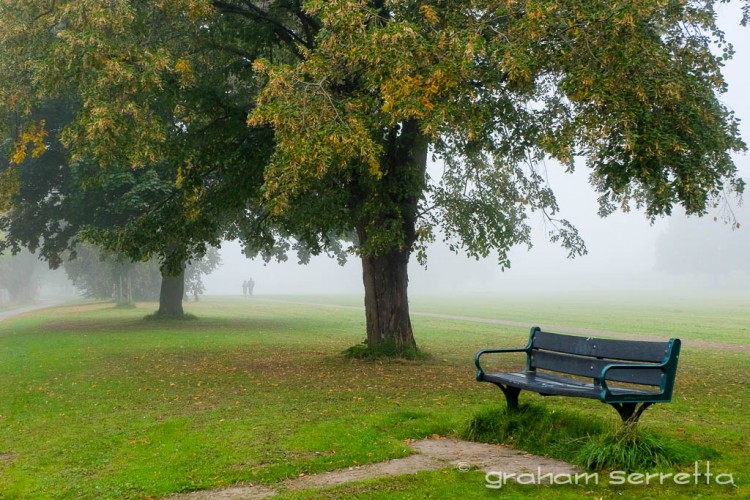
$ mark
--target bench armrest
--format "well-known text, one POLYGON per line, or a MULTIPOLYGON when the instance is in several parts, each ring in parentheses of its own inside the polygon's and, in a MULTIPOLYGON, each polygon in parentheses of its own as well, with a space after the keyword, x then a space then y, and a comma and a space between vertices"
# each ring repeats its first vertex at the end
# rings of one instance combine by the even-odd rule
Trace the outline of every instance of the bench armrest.
POLYGON ((526 347, 522 348, 506 348, 490 349, 482 350, 477 353, 475 357, 475 364, 477 368, 477 372, 476 377, 477 381, 482 381, 485 372, 481 366, 480 362, 480 358, 483 354, 506 353, 524 352, 528 356, 530 352, 531 346, 527 345, 526 347))
MULTIPOLYGON (((631 364, 627 363, 614 363, 605 365, 602 369, 598 380, 602 388, 600 399, 603 402, 611 402, 618 396, 612 396, 611 392, 607 384, 606 377, 607 372, 613 369, 623 368, 626 369, 636 369, 659 370, 666 374, 668 373, 666 367, 670 363, 670 359, 668 359, 659 364, 645 363, 635 363, 631 364)), ((665 393, 665 387, 663 383, 660 392, 654 396, 663 396, 665 393)))
POLYGON ((654 394, 655 397, 659 397, 661 401, 670 401, 672 395, 681 345, 680 339, 670 338, 668 349, 662 362, 657 364, 645 363, 613 363, 605 365, 602 369, 598 379, 602 389, 600 396, 601 402, 625 402, 628 396, 613 396, 607 384, 606 377, 608 371, 619 368, 654 370, 659 370, 665 375, 662 379, 659 393, 654 394))
POLYGON ((507 348, 487 349, 478 352, 475 357, 475 364, 477 368, 477 372, 476 377, 477 381, 482 381, 485 373, 480 363, 480 358, 483 354, 502 353, 509 353, 524 352, 527 356, 527 368, 528 368, 530 361, 532 345, 533 345, 535 335, 541 331, 540 327, 536 326, 530 328, 530 333, 527 345, 522 348, 507 348))

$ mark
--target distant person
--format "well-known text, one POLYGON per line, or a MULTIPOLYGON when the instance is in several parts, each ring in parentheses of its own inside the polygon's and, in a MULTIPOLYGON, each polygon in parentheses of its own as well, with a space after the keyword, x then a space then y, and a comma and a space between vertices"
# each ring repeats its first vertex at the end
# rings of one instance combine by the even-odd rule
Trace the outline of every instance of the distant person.
POLYGON ((243 295, 246 296, 248 292, 248 283, 247 281, 243 281, 242 286, 243 291, 243 295))
POLYGON ((247 282, 248 295, 252 297, 253 293, 255 283, 253 279, 251 277, 247 282))

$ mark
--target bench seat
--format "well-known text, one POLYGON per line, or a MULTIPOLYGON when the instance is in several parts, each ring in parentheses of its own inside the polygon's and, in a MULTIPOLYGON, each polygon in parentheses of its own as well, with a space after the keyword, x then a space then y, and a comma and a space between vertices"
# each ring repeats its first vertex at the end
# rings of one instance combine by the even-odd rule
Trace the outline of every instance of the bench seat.
MULTIPOLYGON (((485 374, 483 380, 491 383, 507 385, 534 392, 544 395, 578 397, 601 400, 603 388, 599 385, 546 373, 533 372, 526 372, 506 373, 502 372, 485 374)), ((627 396, 636 398, 641 397, 649 401, 658 396, 660 392, 622 387, 610 387, 610 393, 614 396, 627 396)))

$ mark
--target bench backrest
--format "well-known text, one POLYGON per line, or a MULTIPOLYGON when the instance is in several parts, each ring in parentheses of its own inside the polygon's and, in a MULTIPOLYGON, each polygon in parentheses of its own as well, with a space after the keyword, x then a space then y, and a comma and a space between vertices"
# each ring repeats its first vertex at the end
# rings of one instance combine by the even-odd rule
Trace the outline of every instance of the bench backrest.
MULTIPOLYGON (((531 332, 530 341, 531 348, 528 360, 528 369, 540 369, 584 377, 598 378, 604 366, 614 363, 620 364, 647 363, 658 364, 666 361, 673 352, 673 340, 663 342, 603 339, 544 332, 538 327, 534 327, 531 332)), ((619 368, 608 371, 607 380, 654 386, 663 386, 665 376, 671 375, 660 370, 651 370, 619 368)))

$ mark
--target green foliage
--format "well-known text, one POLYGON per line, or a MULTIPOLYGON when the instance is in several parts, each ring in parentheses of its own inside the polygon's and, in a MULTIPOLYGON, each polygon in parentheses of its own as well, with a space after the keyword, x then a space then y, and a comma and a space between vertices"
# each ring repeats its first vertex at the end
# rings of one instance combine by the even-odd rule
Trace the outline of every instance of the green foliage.
MULTIPOLYGON (((544 181, 542 162, 549 157, 572 167, 575 155, 586 156, 595 188, 601 192, 602 214, 633 203, 644 206, 649 217, 670 213, 673 204, 681 202, 689 213, 701 213, 724 186, 742 189, 729 153, 743 148, 735 118, 716 97, 726 88, 719 69, 731 52, 714 22, 713 3, 646 1, 613 9, 600 2, 535 2, 498 6, 493 2, 420 4, 339 0, 328 2, 273 1, 263 5, 187 0, 164 3, 118 2, 111 8, 89 0, 22 7, 5 1, 1 42, 6 125, 14 116, 29 124, 40 123, 30 115, 43 96, 79 100, 79 111, 59 135, 74 157, 104 165, 153 167, 167 161, 178 185, 185 182, 184 208, 194 215, 211 204, 236 214, 251 196, 266 209, 318 252, 327 246, 330 235, 350 234, 360 222, 369 227, 367 241, 359 241, 360 249, 377 253, 394 247, 411 248, 417 238, 428 238, 439 225, 453 247, 481 257, 494 248, 506 266, 509 246, 528 242, 527 212, 534 211, 553 221, 558 207, 544 181), (421 158, 428 144, 446 163, 446 177, 427 185, 421 158), (242 129, 248 110, 253 125, 272 125, 276 140, 274 159, 263 173, 274 143, 267 128, 242 129), (427 215, 413 236, 410 227, 416 214, 427 215), (413 125, 419 141, 401 132, 413 125), (422 209, 403 207, 414 197, 422 209), (13 67, 28 68, 19 78, 13 67)), ((559 220, 551 235, 576 254, 585 250, 569 223, 559 220)), ((266 230, 265 238, 280 237, 266 230)))
POLYGON ((85 199, 72 170, 66 166, 64 150, 58 140, 58 132, 65 122, 71 119, 73 112, 72 107, 62 102, 49 102, 30 116, 31 120, 44 119, 48 133, 46 151, 39 157, 30 156, 20 165, 13 165, 6 156, 0 156, 0 171, 15 171, 18 181, 18 189, 9 199, 11 209, 0 214, 0 228, 6 236, 0 242, 0 251, 10 250, 15 253, 25 247, 50 263, 50 267, 57 268, 62 262, 62 255, 71 248, 70 244, 81 225, 96 217, 102 199, 91 200, 92 205, 86 206, 82 203, 85 199))
POLYGON ((575 156, 585 156, 594 188, 601 193, 601 215, 632 205, 643 206, 649 218, 670 213, 674 204, 681 203, 688 213, 702 213, 723 189, 743 191, 730 153, 744 149, 734 116, 717 98, 726 88, 719 68, 731 52, 714 22, 713 4, 645 2, 615 8, 600 2, 536 2, 498 6, 493 2, 423 4, 340 1, 309 3, 310 11, 320 17, 323 28, 298 65, 262 61, 255 65, 268 79, 250 123, 273 125, 278 143, 268 173, 267 194, 276 212, 296 220, 299 206, 332 199, 341 209, 315 212, 312 223, 328 230, 333 223, 371 221, 365 242, 360 234, 361 251, 378 254, 389 248, 411 248, 410 215, 420 214, 415 235, 428 240, 439 226, 453 248, 481 258, 496 249, 505 267, 510 246, 529 242, 528 213, 537 212, 553 223, 551 238, 562 243, 574 256, 586 250, 572 225, 555 217, 558 207, 544 179, 544 159, 558 160, 572 169, 575 156), (427 185, 418 161, 401 163, 412 175, 400 174, 400 199, 390 189, 391 134, 407 149, 411 143, 399 134, 412 125, 445 163, 444 177, 427 185), (407 199, 414 194, 422 207, 409 213, 407 199), (712 42, 722 50, 719 56, 711 52, 712 42), (355 188, 357 197, 343 195, 355 188), (389 201, 403 207, 395 211, 389 201))
MULTIPOLYGON (((178 0, 171 2, 96 1, 25 3, 0 1, 0 121, 7 164, 0 181, 10 194, 0 199, 0 208, 18 191, 18 169, 41 153, 46 121, 35 115, 43 102, 52 99, 75 104, 73 116, 56 132, 58 141, 70 163, 130 171, 134 167, 159 173, 138 178, 150 189, 164 183, 156 206, 112 231, 94 225, 84 236, 118 253, 140 261, 159 254, 165 271, 174 276, 184 263, 224 237, 243 239, 250 254, 283 255, 292 236, 309 253, 352 251, 364 257, 400 255, 403 267, 414 250, 423 262, 425 245, 442 233, 451 248, 477 258, 496 252, 504 268, 512 245, 531 244, 530 218, 534 214, 549 224, 550 236, 575 256, 586 250, 575 228, 560 215, 544 172, 547 160, 574 169, 576 157, 584 157, 593 187, 600 193, 600 215, 641 206, 652 220, 681 204, 689 214, 702 214, 725 192, 743 192, 731 154, 744 149, 735 115, 719 100, 726 87, 720 68, 732 53, 715 21, 714 2, 645 0, 615 6, 596 0, 498 2, 487 0, 467 2, 300 1, 178 0), (444 161, 444 176, 430 180, 426 168, 428 151, 444 161), (357 236, 355 243, 344 248, 340 240, 357 236)), ((396 312, 381 307, 370 316, 380 319, 396 312)), ((383 333, 411 338, 411 331, 383 333)))
MULTIPOLYGON (((11 204, 24 209, 7 214, 14 246, 41 247, 43 256, 54 267, 60 265, 63 251, 73 249, 77 239, 87 239, 131 260, 145 261, 157 256, 165 270, 174 274, 186 261, 203 256, 209 244, 218 245, 223 236, 253 238, 261 231, 243 221, 251 213, 262 213, 254 202, 262 182, 262 172, 274 140, 270 129, 247 130, 245 120, 254 98, 255 76, 248 64, 256 52, 269 55, 271 31, 256 28, 241 16, 220 17, 208 1, 187 0, 160 4, 119 2, 103 9, 100 2, 59 2, 51 5, 31 4, 20 7, 9 1, 1 4, 0 64, 22 63, 29 70, 15 80, 9 72, 0 72, 0 91, 6 98, 0 108, 0 135, 14 143, 18 135, 51 114, 54 120, 45 120, 50 148, 38 159, 29 154, 16 167, 0 160, 0 170, 19 171, 23 184, 11 204)), ((21 160, 11 147, 4 157, 21 160)), ((265 249, 269 244, 265 239, 252 247, 265 249)))
MULTIPOLYGON (((90 161, 70 162, 69 153, 60 141, 61 130, 72 120, 77 108, 76 101, 44 101, 33 113, 33 117, 42 117, 48 128, 49 147, 40 155, 27 158, 18 167, 19 189, 11 199, 13 209, 0 215, 0 226, 5 232, 5 238, 0 243, 0 250, 9 249, 16 252, 24 246, 35 252, 54 269, 66 261, 66 270, 87 297, 111 298, 114 292, 119 303, 158 297, 159 265, 156 258, 168 265, 170 259, 186 259, 207 251, 203 240, 208 237, 188 224, 181 224, 182 205, 167 167, 137 170, 113 167, 103 170, 90 161), (173 238, 182 242, 182 252, 166 252, 173 238), (81 245, 82 240, 95 241, 101 244, 95 251, 91 245, 81 245), (136 264, 132 261, 143 261, 148 263, 136 264)), ((192 293, 201 293, 200 272, 210 272, 210 266, 201 271, 196 267, 192 268, 188 283, 192 293)), ((214 224, 210 229, 215 239, 218 227, 214 224)), ((0 160, 0 169, 7 164, 0 160)), ((195 258, 196 265, 202 261, 195 258)))

